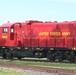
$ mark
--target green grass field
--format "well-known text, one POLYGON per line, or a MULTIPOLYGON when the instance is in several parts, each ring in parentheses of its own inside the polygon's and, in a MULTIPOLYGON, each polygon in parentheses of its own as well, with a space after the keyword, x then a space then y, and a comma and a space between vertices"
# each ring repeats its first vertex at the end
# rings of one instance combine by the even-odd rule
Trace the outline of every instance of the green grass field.
POLYGON ((19 61, 15 60, 17 61, 4 60, 0 60, 0 64, 1 63, 14 64, 26 65, 33 66, 48 67, 53 68, 58 68, 69 69, 76 70, 76 64, 71 64, 59 63, 50 63, 46 62, 48 63, 42 62, 33 62, 27 61, 29 62, 25 61, 19 61))
POLYGON ((0 75, 28 75, 26 74, 25 74, 19 71, 14 70, 16 69, 4 68, 0 68, 0 75))

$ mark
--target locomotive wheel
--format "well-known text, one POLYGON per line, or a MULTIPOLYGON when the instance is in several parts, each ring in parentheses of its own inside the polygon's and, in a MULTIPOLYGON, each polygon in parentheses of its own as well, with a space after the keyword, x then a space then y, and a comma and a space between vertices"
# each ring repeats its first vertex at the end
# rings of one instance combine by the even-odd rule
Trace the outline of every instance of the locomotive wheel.
POLYGON ((63 61, 62 56, 62 52, 58 51, 54 53, 53 58, 53 59, 58 61, 61 62, 63 61))
POLYGON ((76 63, 76 55, 74 58, 74 63, 76 63))
POLYGON ((16 57, 20 60, 21 60, 22 57, 16 57))
POLYGON ((58 52, 57 57, 58 55, 58 61, 61 62, 63 61, 62 54, 61 52, 58 52))
POLYGON ((76 63, 76 56, 74 56, 74 57, 69 59, 69 62, 74 63, 76 63))
POLYGON ((34 55, 35 58, 39 58, 43 57, 43 52, 35 52, 34 55))
POLYGON ((53 62, 55 61, 54 56, 53 54, 49 54, 47 57, 47 60, 53 62))
POLYGON ((6 53, 3 53, 2 55, 3 59, 4 59, 8 58, 6 57, 6 53))
POLYGON ((59 60, 57 61, 62 62, 63 61, 62 57, 62 53, 59 51, 53 53, 52 52, 48 53, 47 59, 54 62, 55 60, 59 60))
POLYGON ((57 60, 60 62, 64 61, 63 60, 61 55, 60 58, 57 60))
POLYGON ((2 54, 3 59, 13 59, 13 54, 11 50, 9 49, 5 49, 2 54))
POLYGON ((69 56, 69 62, 73 62, 72 63, 76 62, 76 57, 74 53, 72 51, 69 56))
POLYGON ((12 53, 8 53, 7 55, 7 59, 13 59, 13 54, 12 53))

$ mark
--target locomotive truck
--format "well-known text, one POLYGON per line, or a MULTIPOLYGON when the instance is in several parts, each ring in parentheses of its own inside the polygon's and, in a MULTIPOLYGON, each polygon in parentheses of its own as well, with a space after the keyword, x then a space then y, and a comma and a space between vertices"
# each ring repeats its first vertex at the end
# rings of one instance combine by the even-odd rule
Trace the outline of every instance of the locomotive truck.
POLYGON ((46 58, 50 61, 54 61, 57 60, 61 62, 61 61, 65 60, 69 60, 71 62, 76 62, 76 21, 67 22, 69 21, 60 22, 54 21, 56 22, 45 22, 33 20, 28 20, 30 21, 21 22, 11 23, 7 23, 0 26, 0 55, 4 58, 9 58, 13 59, 11 58, 16 57, 19 59, 26 57, 44 58, 46 58))

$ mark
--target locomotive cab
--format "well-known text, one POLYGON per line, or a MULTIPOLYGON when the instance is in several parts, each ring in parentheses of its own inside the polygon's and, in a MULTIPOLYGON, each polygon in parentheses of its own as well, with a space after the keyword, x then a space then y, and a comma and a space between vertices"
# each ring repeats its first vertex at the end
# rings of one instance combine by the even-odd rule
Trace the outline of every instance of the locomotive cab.
POLYGON ((21 39, 17 36, 19 36, 18 32, 21 34, 19 31, 21 31, 20 28, 19 23, 13 23, 15 24, 9 23, 5 24, 3 24, 0 28, 0 35, 1 33, 0 40, 0 47, 1 51, 0 54, 4 57, 2 58, 7 58, 7 57, 11 58, 11 56, 10 56, 12 52, 11 51, 16 49, 14 48, 16 48, 20 45, 22 45, 20 43, 22 42, 18 39, 21 39), (18 41, 19 41, 19 42, 18 43, 18 41))
POLYGON ((12 27, 12 24, 8 23, 9 24, 4 24, 0 27, 1 29, 1 39, 0 46, 7 46, 5 47, 9 46, 12 46, 11 42, 13 42, 10 40, 14 40, 14 27, 12 27))

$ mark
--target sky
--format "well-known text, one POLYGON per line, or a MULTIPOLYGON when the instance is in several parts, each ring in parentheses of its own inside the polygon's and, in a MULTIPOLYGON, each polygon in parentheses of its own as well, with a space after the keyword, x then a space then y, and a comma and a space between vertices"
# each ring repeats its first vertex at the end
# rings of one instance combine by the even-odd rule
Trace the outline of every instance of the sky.
POLYGON ((32 20, 47 21, 76 21, 76 0, 0 0, 0 25, 5 24, 3 23, 7 23, 7 21, 14 22, 25 22, 27 20, 32 20))

